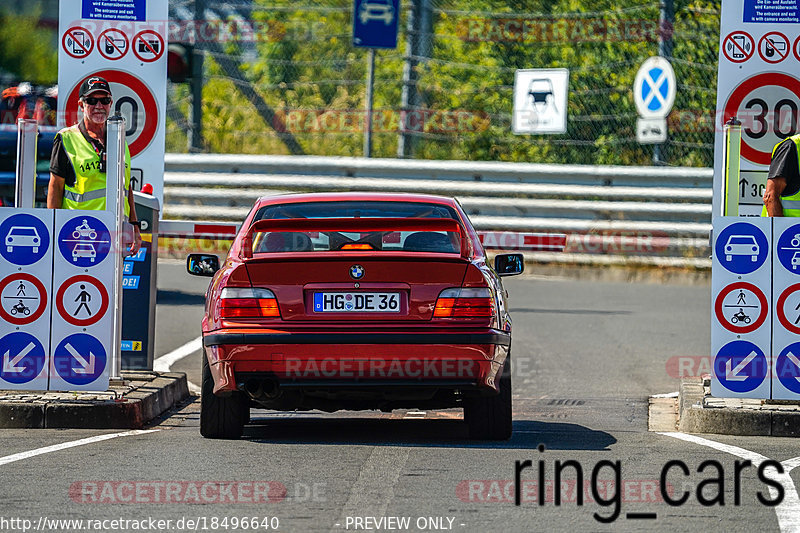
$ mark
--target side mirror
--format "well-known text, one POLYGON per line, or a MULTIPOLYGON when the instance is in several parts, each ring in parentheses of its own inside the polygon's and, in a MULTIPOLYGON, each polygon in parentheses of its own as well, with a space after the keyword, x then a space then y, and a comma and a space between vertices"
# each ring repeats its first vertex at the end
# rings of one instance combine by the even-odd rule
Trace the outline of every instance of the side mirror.
POLYGON ((524 269, 524 259, 522 254, 499 254, 495 256, 494 263, 494 269, 499 276, 508 276, 521 274, 524 269))
POLYGON ((187 258, 186 268, 188 273, 194 275, 212 277, 220 268, 220 263, 218 258, 216 255, 204 254, 190 254, 187 258))

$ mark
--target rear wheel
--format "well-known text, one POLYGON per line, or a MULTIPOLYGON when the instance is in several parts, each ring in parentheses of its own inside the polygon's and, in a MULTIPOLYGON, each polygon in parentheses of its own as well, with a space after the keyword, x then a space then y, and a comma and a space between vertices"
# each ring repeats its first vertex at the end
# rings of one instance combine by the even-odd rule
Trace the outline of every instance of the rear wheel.
POLYGON ((249 412, 247 398, 240 392, 233 392, 229 397, 220 397, 213 394, 214 383, 206 355, 203 352, 201 397, 200 430, 202 436, 208 438, 236 439, 242 436, 244 426, 249 416, 249 412))
POLYGON ((464 412, 464 418, 467 423, 470 438, 480 440, 508 440, 512 434, 512 397, 511 374, 511 360, 507 357, 499 383, 500 390, 499 395, 488 397, 465 399, 464 412))

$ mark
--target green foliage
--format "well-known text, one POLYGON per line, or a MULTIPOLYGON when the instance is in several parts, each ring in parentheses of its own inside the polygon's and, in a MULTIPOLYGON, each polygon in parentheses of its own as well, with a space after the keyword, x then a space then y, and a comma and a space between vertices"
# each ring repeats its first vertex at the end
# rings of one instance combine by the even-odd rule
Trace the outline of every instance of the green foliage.
POLYGON ((0 68, 15 75, 21 80, 28 81, 34 84, 47 85, 56 83, 58 78, 57 63, 57 51, 51 46, 54 39, 54 31, 38 27, 39 16, 18 16, 4 11, 0 7, 0 68))
MULTIPOLYGON (((414 158, 522 161, 561 163, 644 165, 652 163, 653 147, 638 144, 635 137, 637 115, 631 92, 636 71, 645 59, 658 53, 659 3, 636 0, 611 1, 561 0, 431 0, 433 23, 431 58, 420 58, 415 67, 420 102, 417 112, 406 117, 414 126, 414 158), (568 131, 560 135, 512 135, 511 128, 514 77, 516 69, 569 68, 568 131)), ((301 9, 291 0, 254 0, 253 18, 259 31, 255 43, 240 42, 226 43, 225 52, 236 58, 253 88, 278 115, 269 125, 262 117, 265 110, 254 109, 208 54, 204 94, 204 134, 209 152, 288 153, 283 141, 290 134, 308 155, 362 155, 367 51, 351 46, 352 0, 308 0, 301 9)), ((669 123, 670 139, 664 149, 669 165, 712 166, 719 16, 719 1, 678 1, 675 6, 673 65, 678 81, 678 95, 669 123)), ((403 2, 398 49, 377 52, 374 85, 373 156, 394 158, 402 124, 403 74, 407 44, 406 25, 412 3, 403 2)), ((177 123, 171 122, 176 142, 181 140, 177 123)))

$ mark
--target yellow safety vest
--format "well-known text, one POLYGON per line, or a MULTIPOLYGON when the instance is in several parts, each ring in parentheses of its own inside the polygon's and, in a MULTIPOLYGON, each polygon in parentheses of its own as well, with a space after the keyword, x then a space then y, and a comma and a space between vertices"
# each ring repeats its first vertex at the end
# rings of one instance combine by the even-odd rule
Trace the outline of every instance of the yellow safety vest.
MULTIPOLYGON (((800 217, 800 190, 794 194, 789 196, 781 196, 780 199, 783 210, 783 216, 788 217, 800 217)), ((800 172, 800 134, 797 134, 789 138, 795 143, 796 150, 798 151, 798 169, 800 172)), ((763 206, 761 216, 765 217, 768 216, 766 206, 763 206)), ((772 156, 774 157, 775 152, 782 141, 773 147, 772 156)))
MULTIPOLYGON (((66 152, 74 170, 76 178, 73 186, 65 185, 64 194, 61 207, 65 209, 96 210, 106 210, 106 173, 100 171, 100 158, 93 146, 83 135, 77 125, 63 129, 59 132, 66 152)), ((125 149, 124 211, 127 218, 130 211, 128 200, 128 190, 130 186, 130 177, 131 159, 129 149, 126 142, 125 149)))

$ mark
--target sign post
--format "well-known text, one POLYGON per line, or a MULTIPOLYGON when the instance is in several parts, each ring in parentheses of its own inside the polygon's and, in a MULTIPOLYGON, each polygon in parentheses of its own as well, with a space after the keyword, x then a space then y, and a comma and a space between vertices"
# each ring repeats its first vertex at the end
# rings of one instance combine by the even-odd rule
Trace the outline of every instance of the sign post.
POLYGON ((15 199, 15 208, 33 208, 35 203, 36 175, 37 145, 38 127, 35 119, 18 119, 17 157, 15 199))
POLYGON ((123 261, 126 250, 125 234, 124 205, 126 195, 124 186, 125 174, 125 120, 122 116, 116 115, 107 120, 107 162, 106 206, 113 212, 115 225, 114 229, 113 268, 114 291, 113 306, 113 335, 111 348, 110 361, 111 380, 121 381, 122 304, 123 261))

